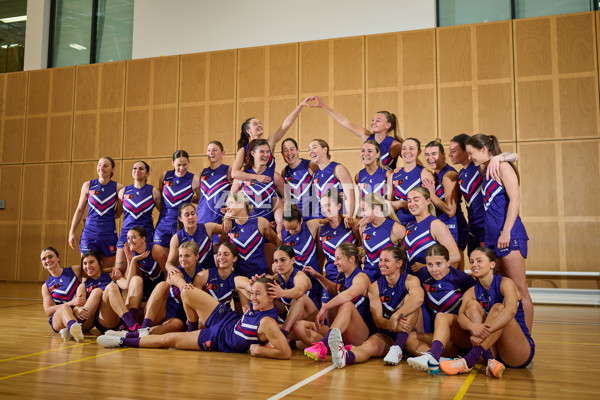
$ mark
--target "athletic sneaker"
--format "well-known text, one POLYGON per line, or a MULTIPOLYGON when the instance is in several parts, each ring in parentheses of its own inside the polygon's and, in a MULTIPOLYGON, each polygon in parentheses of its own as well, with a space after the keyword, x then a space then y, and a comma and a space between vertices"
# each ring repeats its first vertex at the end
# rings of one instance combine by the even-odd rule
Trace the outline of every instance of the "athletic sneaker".
POLYGON ((60 330, 59 333, 64 341, 65 341, 69 340, 72 336, 68 328, 64 328, 60 330))
POLYGON ((402 357, 402 351, 401 347, 397 345, 392 345, 394 346, 391 346, 387 354, 384 358, 384 364, 389 365, 393 365, 395 366, 400 364, 402 357))
POLYGON ((125 338, 128 332, 127 331, 119 330, 109 330, 105 332, 104 335, 108 336, 112 336, 116 337, 125 338))
POLYGON ((102 335, 97 338, 97 344, 103 347, 108 348, 113 348, 120 347, 122 339, 122 338, 116 336, 112 336, 102 335))
POLYGON ((338 328, 333 328, 330 332, 328 339, 328 343, 332 353, 332 361, 335 368, 342 368, 346 366, 346 355, 347 353, 346 346, 344 346, 342 335, 338 328))
POLYGON ((440 362, 439 366, 441 370, 448 375, 455 375, 461 373, 465 373, 469 372, 472 368, 468 368, 466 362, 464 358, 455 358, 454 360, 444 361, 440 362))
POLYGON ((322 360, 324 360, 327 356, 328 351, 325 345, 321 342, 316 342, 311 346, 305 349, 304 352, 305 355, 317 361, 322 360))
POLYGON ((74 338, 77 342, 83 341, 84 337, 81 324, 79 323, 74 323, 69 330, 70 333, 74 338))
POLYGON ((428 368, 428 370, 429 374, 434 375, 438 375, 440 371, 439 363, 430 361, 427 362, 428 368))
POLYGON ((496 378, 501 378, 505 369, 505 366, 500 362, 494 359, 489 359, 487 364, 486 373, 488 376, 492 376, 496 378))
POLYGON ((429 370, 428 363, 430 362, 433 364, 438 364, 438 361, 434 358, 432 354, 428 352, 424 352, 421 356, 415 357, 411 357, 406 360, 410 367, 427 371, 429 370))
POLYGON ((142 328, 138 329, 138 336, 139 338, 144 337, 149 335, 149 332, 150 328, 142 328))

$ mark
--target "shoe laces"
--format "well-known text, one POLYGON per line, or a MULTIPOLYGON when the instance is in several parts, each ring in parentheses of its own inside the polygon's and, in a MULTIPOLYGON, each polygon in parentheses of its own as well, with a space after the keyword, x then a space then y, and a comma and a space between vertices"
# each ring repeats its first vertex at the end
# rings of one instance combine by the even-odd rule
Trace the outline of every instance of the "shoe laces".
POLYGON ((466 362, 461 356, 450 361, 451 365, 451 367, 456 368, 462 371, 468 369, 466 362))

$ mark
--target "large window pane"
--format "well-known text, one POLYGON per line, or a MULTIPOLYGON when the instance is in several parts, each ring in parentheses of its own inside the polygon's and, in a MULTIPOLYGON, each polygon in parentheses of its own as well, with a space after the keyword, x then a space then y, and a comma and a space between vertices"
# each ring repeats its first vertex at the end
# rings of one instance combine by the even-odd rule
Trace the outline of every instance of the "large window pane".
POLYGON ((26 23, 27 5, 27 0, 0 0, 0 72, 14 72, 23 70, 26 23))
POLYGON ((592 1, 588 0, 515 0, 515 18, 522 18, 544 16, 580 12, 591 11, 593 8, 592 1))
POLYGON ((487 22, 511 19, 511 4, 510 0, 439 0, 438 16, 439 26, 448 26, 487 22))
POLYGON ((91 33, 92 19, 92 0, 56 0, 56 5, 54 23, 54 29, 52 49, 52 67, 58 67, 85 64, 89 64, 90 60, 91 33))
POLYGON ((134 0, 99 0, 98 7, 97 42, 96 62, 102 62, 124 60, 131 59, 132 53, 133 17, 134 0))

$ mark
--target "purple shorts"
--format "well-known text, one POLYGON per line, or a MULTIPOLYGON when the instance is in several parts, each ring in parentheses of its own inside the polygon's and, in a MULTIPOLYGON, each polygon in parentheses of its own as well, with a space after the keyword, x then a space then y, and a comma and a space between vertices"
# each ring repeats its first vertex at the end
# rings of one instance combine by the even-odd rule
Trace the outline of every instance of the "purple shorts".
POLYGON ((118 238, 116 234, 105 235, 103 236, 98 235, 88 234, 84 231, 81 236, 79 249, 82 254, 89 250, 94 250, 99 252, 102 257, 112 257, 116 256, 116 246, 118 238))
POLYGON ((520 252, 524 258, 527 258, 528 249, 527 246, 527 239, 521 239, 518 238, 514 239, 510 239, 509 246, 503 249, 498 249, 495 244, 487 247, 494 251, 496 258, 503 258, 509 254, 513 251, 520 251, 520 252))

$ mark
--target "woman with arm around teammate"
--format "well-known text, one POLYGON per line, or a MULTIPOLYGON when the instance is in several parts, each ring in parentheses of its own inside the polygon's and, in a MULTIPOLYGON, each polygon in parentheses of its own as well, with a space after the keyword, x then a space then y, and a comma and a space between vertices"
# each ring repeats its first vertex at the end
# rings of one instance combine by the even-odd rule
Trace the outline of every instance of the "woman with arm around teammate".
POLYGON ((415 221, 408 224, 406 228, 406 234, 403 241, 407 254, 407 272, 410 274, 416 274, 418 270, 426 266, 426 252, 428 248, 438 243, 445 247, 449 253, 449 263, 452 265, 458 265, 460 258, 460 253, 456 244, 447 226, 442 222, 432 215, 433 207, 428 190, 421 186, 417 186, 408 192, 407 201, 410 213, 415 217, 415 221))
MULTIPOLYGON (((494 179, 486 174, 483 184, 483 201, 485 212, 485 246, 494 250, 501 275, 511 278, 518 287, 523 305, 527 327, 531 332, 533 320, 533 304, 528 291, 525 270, 525 260, 527 256, 527 245, 528 237, 524 226, 519 216, 520 197, 519 182, 519 176, 515 165, 509 162, 500 163, 499 180, 494 179)), ((501 154, 500 146, 495 136, 489 135, 477 134, 468 139, 466 143, 467 152, 475 164, 481 168, 486 168, 493 156, 501 154)))
POLYGON ((65 268, 60 267, 60 259, 58 251, 52 247, 46 247, 42 251, 40 256, 43 268, 47 270, 50 275, 41 287, 44 312, 49 316, 49 324, 54 331, 59 333, 64 340, 74 337, 78 341, 83 340, 83 331, 93 328, 94 319, 89 317, 95 315, 98 305, 98 301, 88 302, 79 289, 82 269, 76 265, 65 268))
MULTIPOLYGON (((354 184, 350 175, 346 167, 336 162, 330 160, 329 147, 328 143, 321 139, 315 139, 309 143, 309 155, 313 162, 317 164, 319 168, 313 175, 313 183, 315 191, 315 200, 320 200, 324 193, 334 188, 340 194, 343 201, 343 206, 341 213, 348 216, 353 216, 355 211, 355 203, 354 184)), ((320 211, 319 218, 322 215, 320 211)))
POLYGON ((482 354, 487 364, 487 374, 500 379, 505 368, 504 363, 511 368, 525 368, 531 361, 535 353, 535 344, 525 323, 523 309, 518 289, 511 279, 494 274, 495 260, 494 252, 490 248, 480 247, 472 252, 470 258, 472 272, 479 282, 465 293, 459 313, 458 321, 462 327, 471 333, 471 342, 474 348, 463 358, 457 359, 440 363, 440 369, 448 375, 453 375, 470 371, 482 354), (496 351, 496 360, 490 350, 494 346, 496 351))
POLYGON ((423 353, 421 356, 413 357, 407 359, 408 364, 414 368, 426 370, 435 375, 439 372, 439 363, 443 353, 451 354, 457 352, 450 345, 463 348, 469 344, 468 333, 458 323, 458 312, 463 294, 475 284, 475 279, 450 265, 448 250, 440 244, 436 244, 427 249, 427 267, 417 271, 417 277, 425 291, 425 300, 422 309, 424 324, 424 333, 411 332, 407 341, 406 347, 413 354, 423 353), (431 320, 431 326, 427 323, 431 320))
POLYGON ((329 337, 329 344, 332 354, 332 360, 335 368, 341 368, 354 363, 364 362, 373 357, 384 357, 384 363, 390 365, 398 365, 402 357, 402 350, 410 333, 416 325, 419 314, 419 309, 423 302, 424 295, 420 283, 416 277, 407 275, 404 270, 405 252, 401 247, 386 247, 381 253, 379 264, 382 276, 370 285, 368 294, 370 309, 377 331, 359 346, 351 349, 346 349, 339 329, 333 329, 329 337))
POLYGON ((104 266, 105 270, 111 273, 115 264, 116 248, 118 239, 116 229, 115 218, 119 217, 122 210, 117 194, 124 187, 112 180, 115 168, 115 162, 110 156, 100 158, 97 167, 98 178, 85 182, 82 186, 79 201, 71 223, 68 242, 71 248, 75 249, 76 244, 75 231, 82 219, 86 203, 88 207, 88 213, 82 233, 79 248, 81 255, 89 250, 95 250, 101 253, 106 259, 104 266))
POLYGON ((397 210, 397 215, 402 225, 407 226, 408 223, 414 221, 414 217, 410 212, 408 208, 407 195, 410 190, 421 185, 426 182, 434 182, 434 178, 430 171, 418 164, 418 157, 421 152, 420 141, 415 138, 409 138, 404 140, 401 147, 402 151, 401 155, 404 163, 404 167, 388 176, 388 186, 387 195, 394 209, 397 210))
POLYGON ((320 97, 315 96, 317 103, 314 107, 319 107, 326 111, 341 125, 364 141, 370 140, 374 140, 380 145, 382 154, 382 164, 390 168, 394 168, 396 159, 400 155, 402 140, 397 133, 398 127, 398 121, 396 115, 387 111, 379 111, 375 113, 371 120, 370 130, 367 129, 351 121, 345 116, 324 103, 320 97))
POLYGON ((128 266, 123 248, 127 245, 127 235, 130 229, 136 226, 140 226, 144 228, 148 237, 152 240, 154 233, 154 225, 152 215, 154 208, 161 209, 161 195, 159 191, 151 185, 147 184, 147 179, 150 172, 150 166, 144 161, 138 161, 133 164, 132 173, 134 183, 121 189, 118 193, 119 200, 122 202, 124 214, 123 224, 117 245, 116 262, 116 266, 114 278, 124 277, 128 266))
POLYGON ((199 198, 200 183, 199 178, 192 173, 188 171, 190 161, 188 153, 183 150, 179 150, 174 153, 172 162, 174 169, 163 173, 160 178, 159 189, 162 195, 161 209, 154 236, 153 242, 165 248, 169 248, 171 239, 176 233, 178 229, 178 209, 184 203, 191 203, 194 198, 199 198))
POLYGON ((292 354, 287 341, 277 323, 277 310, 271 297, 268 292, 269 284, 274 281, 264 277, 256 280, 251 287, 251 297, 252 307, 243 314, 236 313, 230 309, 228 304, 220 303, 207 293, 196 288, 185 289, 181 295, 186 311, 188 321, 205 327, 203 329, 189 332, 170 333, 163 335, 150 335, 139 338, 121 338, 104 335, 97 338, 97 343, 104 347, 120 347, 161 348, 175 347, 179 349, 244 353, 249 351, 251 355, 277 359, 290 359, 292 354), (263 345, 270 342, 269 346, 263 345))

